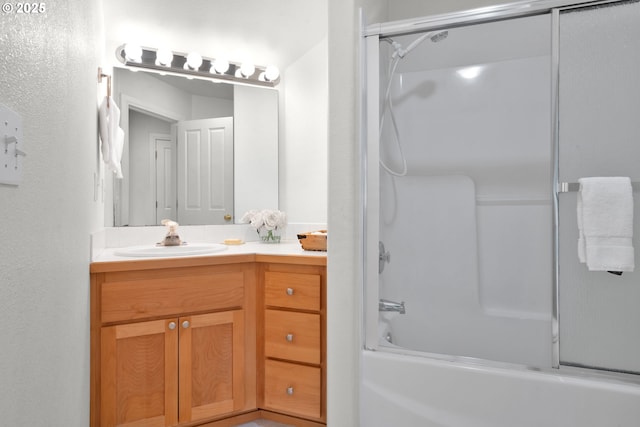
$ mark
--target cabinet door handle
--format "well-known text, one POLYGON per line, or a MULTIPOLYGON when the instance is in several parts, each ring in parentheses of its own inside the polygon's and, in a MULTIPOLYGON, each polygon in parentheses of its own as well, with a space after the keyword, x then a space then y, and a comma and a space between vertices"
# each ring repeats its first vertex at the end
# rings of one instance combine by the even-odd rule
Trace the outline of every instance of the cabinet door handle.
POLYGON ((287 288, 286 293, 290 296, 294 295, 294 289, 292 288, 287 288))
POLYGON ((168 324, 168 328, 171 330, 174 330, 176 327, 176 323, 172 321, 168 324))
POLYGON ((287 334, 286 337, 286 341, 291 342, 292 342, 294 337, 293 334, 287 334))
POLYGON ((187 320, 185 320, 184 322, 183 320, 182 326, 184 329, 189 328, 190 324, 191 323, 187 320))
POLYGON ((293 395, 294 391, 294 388, 290 386, 291 387, 288 387, 286 391, 288 395, 293 395))

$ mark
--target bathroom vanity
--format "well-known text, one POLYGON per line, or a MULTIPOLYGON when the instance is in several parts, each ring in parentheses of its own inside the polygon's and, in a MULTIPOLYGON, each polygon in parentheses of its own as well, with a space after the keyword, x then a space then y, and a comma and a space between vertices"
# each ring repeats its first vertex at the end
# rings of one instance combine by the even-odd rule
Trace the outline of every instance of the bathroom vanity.
POLYGON ((91 263, 91 426, 231 426, 259 418, 266 418, 297 426, 317 426, 326 424, 326 255, 319 253, 306 253, 296 249, 291 254, 283 253, 280 245, 273 254, 264 245, 256 244, 224 253, 176 258, 150 259, 111 258, 91 263))

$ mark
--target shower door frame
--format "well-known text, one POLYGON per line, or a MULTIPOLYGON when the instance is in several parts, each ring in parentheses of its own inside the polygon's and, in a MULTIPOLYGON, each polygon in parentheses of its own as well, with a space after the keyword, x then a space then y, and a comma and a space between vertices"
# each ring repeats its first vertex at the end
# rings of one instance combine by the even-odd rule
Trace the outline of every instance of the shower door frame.
POLYGON ((544 0, 511 3, 446 14, 370 25, 363 29, 363 62, 366 66, 361 75, 365 81, 362 87, 363 107, 367 113, 361 116, 365 123, 361 144, 362 186, 362 199, 363 231, 362 235, 363 265, 363 349, 378 350, 378 259, 379 215, 379 187, 367 184, 379 181, 379 102, 380 98, 379 47, 380 38, 448 29, 469 25, 530 16, 549 14, 551 19, 551 111, 552 177, 551 182, 553 221, 552 232, 552 285, 551 330, 552 368, 560 369, 559 316, 559 208, 558 200, 559 188, 558 178, 559 160, 559 37, 560 13, 565 10, 626 1, 621 0, 578 1, 573 0, 544 0))

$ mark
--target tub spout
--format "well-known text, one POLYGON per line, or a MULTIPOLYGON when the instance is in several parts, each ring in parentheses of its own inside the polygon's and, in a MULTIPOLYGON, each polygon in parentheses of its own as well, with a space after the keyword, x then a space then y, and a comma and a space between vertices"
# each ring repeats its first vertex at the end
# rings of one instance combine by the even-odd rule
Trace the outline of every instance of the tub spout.
POLYGON ((400 314, 405 314, 405 307, 404 302, 396 302, 384 299, 379 299, 379 311, 390 312, 397 312, 400 314))

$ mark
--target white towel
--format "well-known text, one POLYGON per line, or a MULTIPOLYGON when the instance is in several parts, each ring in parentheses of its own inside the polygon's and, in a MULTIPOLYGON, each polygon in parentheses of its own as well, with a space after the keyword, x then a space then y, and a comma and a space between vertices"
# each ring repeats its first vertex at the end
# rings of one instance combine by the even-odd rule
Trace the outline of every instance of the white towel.
POLYGON ((579 179, 580 187, 577 199, 577 219, 579 231, 578 248, 578 254, 580 262, 585 263, 590 271, 630 272, 634 270, 634 249, 632 244, 633 230, 633 191, 630 179, 626 177, 593 177, 579 179))
POLYGON ((121 160, 124 142, 124 131, 119 127, 120 117, 120 111, 112 97, 105 97, 100 107, 99 114, 99 131, 101 142, 101 150, 104 163, 114 172, 118 178, 122 179, 123 177, 120 164, 121 160))

